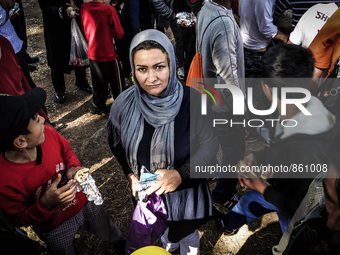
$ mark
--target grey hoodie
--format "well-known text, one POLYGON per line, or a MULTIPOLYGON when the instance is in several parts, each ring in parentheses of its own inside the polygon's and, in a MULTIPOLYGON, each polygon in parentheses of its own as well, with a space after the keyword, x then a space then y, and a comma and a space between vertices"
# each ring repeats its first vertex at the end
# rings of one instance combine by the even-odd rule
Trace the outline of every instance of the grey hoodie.
MULTIPOLYGON (((196 43, 197 51, 201 53, 202 55, 203 72, 204 78, 217 78, 217 82, 221 84, 230 84, 238 87, 245 93, 244 75, 245 77, 244 62, 243 43, 239 28, 233 16, 232 10, 230 10, 209 0, 207 0, 199 13, 196 28, 196 43), (203 33, 206 28, 205 34, 203 33), (210 23, 213 19, 214 21, 210 23)), ((227 103, 222 111, 231 111, 232 101, 231 95, 227 89, 218 90, 219 93, 227 103)))

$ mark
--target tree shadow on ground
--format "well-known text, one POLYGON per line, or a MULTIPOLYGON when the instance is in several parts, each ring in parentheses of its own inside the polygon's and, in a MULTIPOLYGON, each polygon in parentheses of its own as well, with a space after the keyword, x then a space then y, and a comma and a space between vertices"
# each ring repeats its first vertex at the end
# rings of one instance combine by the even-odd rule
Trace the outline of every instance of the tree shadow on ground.
POLYGON ((280 226, 278 222, 272 222, 267 225, 267 227, 261 229, 250 236, 248 238, 244 245, 242 247, 237 254, 240 255, 250 255, 248 254, 257 255, 271 255, 272 253, 271 248, 272 250, 272 246, 277 245, 281 237, 281 231, 280 226))

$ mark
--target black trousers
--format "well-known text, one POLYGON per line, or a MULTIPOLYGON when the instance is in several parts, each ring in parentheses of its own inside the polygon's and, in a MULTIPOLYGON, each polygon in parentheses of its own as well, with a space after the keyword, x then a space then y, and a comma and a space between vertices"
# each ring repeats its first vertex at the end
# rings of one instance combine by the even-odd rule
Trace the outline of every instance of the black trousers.
MULTIPOLYGON (((57 94, 61 94, 65 93, 66 90, 64 77, 64 73, 51 68, 52 81, 55 91, 57 94)), ((86 67, 75 67, 76 85, 78 85, 85 84, 86 80, 86 67)))
POLYGON ((104 62, 100 62, 90 59, 90 66, 91 74, 93 89, 93 103, 99 108, 103 109, 107 105, 105 105, 108 93, 108 85, 109 83, 111 88, 113 97, 116 98, 119 94, 119 93, 123 91, 125 87, 125 79, 123 74, 121 70, 119 61, 116 58, 114 61, 104 62))
POLYGON ((21 69, 25 77, 31 88, 37 87, 36 86, 36 85, 33 81, 31 77, 28 69, 28 65, 26 61, 24 59, 23 52, 21 51, 16 54, 16 55, 18 59, 21 69))

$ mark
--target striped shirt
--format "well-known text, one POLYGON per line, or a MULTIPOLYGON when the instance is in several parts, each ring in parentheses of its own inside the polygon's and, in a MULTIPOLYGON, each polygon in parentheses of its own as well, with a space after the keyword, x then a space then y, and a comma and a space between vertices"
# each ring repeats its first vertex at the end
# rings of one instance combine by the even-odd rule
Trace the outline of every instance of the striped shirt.
POLYGON ((278 22, 278 20, 284 12, 284 11, 288 9, 292 9, 292 15, 293 13, 292 22, 292 26, 295 27, 299 20, 306 11, 311 7, 316 4, 321 3, 326 3, 339 2, 339 0, 276 0, 276 2, 275 11, 273 16, 274 22, 276 25, 278 22))

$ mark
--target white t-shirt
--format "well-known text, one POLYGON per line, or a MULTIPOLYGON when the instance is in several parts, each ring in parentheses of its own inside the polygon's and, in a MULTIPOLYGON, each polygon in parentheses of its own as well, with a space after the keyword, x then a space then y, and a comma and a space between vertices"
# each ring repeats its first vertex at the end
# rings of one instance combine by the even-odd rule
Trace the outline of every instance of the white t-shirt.
POLYGON ((276 35, 278 31, 277 27, 273 23, 273 15, 275 4, 275 0, 239 0, 240 29, 244 44, 244 47, 249 49, 256 50, 262 49, 267 47, 270 42, 276 35))
POLYGON ((322 27, 323 27, 326 22, 339 7, 334 3, 329 3, 327 4, 317 4, 308 9, 298 22, 294 30, 290 35, 289 40, 293 43, 302 46, 306 48, 310 45, 314 38, 322 27))

